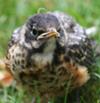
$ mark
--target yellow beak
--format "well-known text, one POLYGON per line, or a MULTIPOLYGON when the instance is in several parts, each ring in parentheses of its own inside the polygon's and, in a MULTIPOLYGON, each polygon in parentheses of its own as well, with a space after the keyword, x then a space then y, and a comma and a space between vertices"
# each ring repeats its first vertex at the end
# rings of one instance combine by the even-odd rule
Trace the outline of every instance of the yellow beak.
POLYGON ((37 38, 38 40, 41 39, 53 37, 59 37, 59 33, 54 31, 49 32, 45 33, 44 33, 38 36, 37 38))

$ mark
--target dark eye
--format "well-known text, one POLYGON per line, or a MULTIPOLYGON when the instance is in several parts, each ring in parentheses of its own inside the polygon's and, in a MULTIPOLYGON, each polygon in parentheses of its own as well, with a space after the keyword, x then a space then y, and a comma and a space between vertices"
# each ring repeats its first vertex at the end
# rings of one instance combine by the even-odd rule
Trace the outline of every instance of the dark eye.
POLYGON ((32 30, 33 35, 37 35, 38 33, 39 32, 35 29, 32 30))

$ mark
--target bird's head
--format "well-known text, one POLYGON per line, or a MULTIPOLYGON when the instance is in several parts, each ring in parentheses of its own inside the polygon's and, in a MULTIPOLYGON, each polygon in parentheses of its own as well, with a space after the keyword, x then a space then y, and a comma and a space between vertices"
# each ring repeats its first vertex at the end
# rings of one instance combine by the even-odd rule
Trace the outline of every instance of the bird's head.
POLYGON ((58 37, 59 38, 60 35, 59 32, 60 27, 59 22, 55 16, 49 13, 45 13, 47 14, 37 14, 28 19, 27 24, 26 22, 26 27, 27 29, 24 35, 25 35, 25 41, 28 47, 28 43, 30 45, 31 43, 32 48, 37 48, 37 49, 44 45, 49 41, 52 43, 55 38, 56 41, 58 37))

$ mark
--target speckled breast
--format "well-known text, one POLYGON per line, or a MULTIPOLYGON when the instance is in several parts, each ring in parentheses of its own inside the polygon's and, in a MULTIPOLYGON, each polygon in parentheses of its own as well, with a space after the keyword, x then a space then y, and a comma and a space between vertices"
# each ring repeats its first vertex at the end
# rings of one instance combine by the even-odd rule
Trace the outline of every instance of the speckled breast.
MULTIPOLYGON (((26 60, 28 55, 27 51, 25 50, 27 49, 25 49, 20 46, 18 46, 17 44, 15 45, 9 49, 9 60, 11 68, 10 69, 11 73, 14 75, 15 79, 21 83, 25 86, 25 84, 28 89, 31 88, 31 89, 35 94, 37 93, 41 93, 39 94, 43 93, 47 92, 47 93, 51 92, 51 93, 55 91, 56 94, 56 91, 62 89, 62 87, 66 85, 66 80, 68 80, 70 76, 70 74, 62 64, 58 65, 60 66, 52 65, 53 54, 52 53, 44 54, 35 54, 30 58, 31 60, 31 64, 27 66, 26 60)), ((30 61, 29 59, 28 61, 30 61)))
POLYGON ((36 95, 40 95, 47 94, 54 96, 55 94, 57 97, 57 92, 59 92, 59 95, 63 93, 64 93, 65 89, 70 85, 70 89, 78 87, 82 85, 89 79, 89 75, 87 69, 87 68, 81 66, 75 63, 71 60, 65 60, 64 54, 60 54, 57 59, 59 60, 59 64, 56 65, 54 61, 52 60, 54 59, 53 56, 54 56, 53 53, 41 54, 36 54, 32 55, 28 60, 28 53, 27 49, 22 47, 17 44, 10 48, 8 52, 9 64, 11 68, 10 69, 11 73, 14 75, 15 79, 25 86, 26 86, 26 90, 27 89, 34 92, 32 93, 36 95), (27 66, 28 61, 30 61, 30 62, 27 66))

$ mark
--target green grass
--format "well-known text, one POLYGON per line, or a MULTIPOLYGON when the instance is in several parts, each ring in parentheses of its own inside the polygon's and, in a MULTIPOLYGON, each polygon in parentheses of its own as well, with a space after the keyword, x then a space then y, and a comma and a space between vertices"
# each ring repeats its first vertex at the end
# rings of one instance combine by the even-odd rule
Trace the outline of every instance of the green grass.
MULTIPOLYGON (((3 57, 6 53, 7 45, 8 41, 10 38, 12 33, 15 28, 21 25, 25 22, 27 18, 35 13, 39 12, 39 8, 44 8, 48 11, 52 11, 57 10, 65 12, 73 16, 76 20, 78 22, 83 26, 85 27, 89 27, 94 25, 98 25, 96 26, 100 27, 100 0, 0 0, 0 57, 3 57)), ((98 74, 96 75, 93 74, 92 77, 93 79, 90 81, 82 88, 81 93, 81 103, 100 103, 100 67, 100 62, 98 62, 97 65, 99 65, 94 71, 94 69, 93 67, 94 73, 98 74)), ((24 103, 23 101, 23 97, 25 97, 24 92, 24 90, 17 90, 13 87, 8 87, 10 88, 1 88, 0 91, 0 103, 24 103)), ((100 35, 99 31, 95 37, 95 38, 98 43, 100 43, 100 35)), ((44 11, 45 13, 45 10, 40 10, 40 12, 44 11)))

